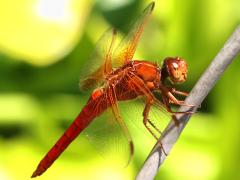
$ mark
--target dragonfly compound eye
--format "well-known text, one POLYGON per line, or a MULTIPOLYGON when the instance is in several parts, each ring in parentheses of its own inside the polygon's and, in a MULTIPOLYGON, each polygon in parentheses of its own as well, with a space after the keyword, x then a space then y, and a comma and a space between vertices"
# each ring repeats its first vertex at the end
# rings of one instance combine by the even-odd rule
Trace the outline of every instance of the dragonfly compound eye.
POLYGON ((185 81, 187 77, 187 75, 188 69, 187 64, 185 60, 178 57, 174 57, 176 58, 167 58, 165 61, 167 69, 168 74, 170 79, 173 83, 181 83, 185 81))

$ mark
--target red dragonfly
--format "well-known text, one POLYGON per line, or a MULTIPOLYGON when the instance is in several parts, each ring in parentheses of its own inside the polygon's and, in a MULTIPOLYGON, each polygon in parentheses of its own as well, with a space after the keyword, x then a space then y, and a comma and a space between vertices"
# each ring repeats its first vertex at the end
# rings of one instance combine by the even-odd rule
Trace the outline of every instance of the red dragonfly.
MULTIPOLYGON (((166 86, 166 81, 169 80, 173 83, 181 83, 186 80, 188 70, 186 61, 179 57, 166 57, 161 68, 155 63, 142 60, 132 60, 141 35, 145 27, 154 8, 154 2, 151 2, 132 26, 130 31, 115 48, 117 33, 115 29, 109 29, 103 34, 98 43, 93 57, 89 59, 90 65, 93 65, 89 70, 88 74, 82 77, 80 84, 81 89, 95 88, 83 109, 70 126, 40 162, 32 177, 39 176, 46 171, 75 138, 97 117, 110 108, 114 118, 120 126, 129 145, 130 157, 133 157, 134 147, 131 136, 125 123, 121 118, 118 105, 118 101, 131 100, 140 97, 145 97, 145 107, 143 111, 143 121, 144 125, 157 141, 158 138, 151 128, 153 128, 160 133, 160 131, 148 117, 150 110, 153 105, 157 106, 162 111, 168 112, 173 118, 175 113, 170 109, 170 104, 181 105, 186 105, 172 94, 179 94, 185 96, 189 93, 178 91, 175 88, 166 86), (152 92, 161 92, 162 102, 157 99, 152 92)), ((174 118, 177 125, 178 123, 177 118, 174 118)))

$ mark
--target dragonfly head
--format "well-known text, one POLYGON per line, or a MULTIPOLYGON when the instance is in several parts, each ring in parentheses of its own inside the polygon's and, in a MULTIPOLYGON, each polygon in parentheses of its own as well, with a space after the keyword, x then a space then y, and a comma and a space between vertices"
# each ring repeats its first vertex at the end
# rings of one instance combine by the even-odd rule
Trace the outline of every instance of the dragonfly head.
POLYGON ((179 57, 169 57, 165 58, 163 66, 164 69, 167 73, 167 75, 170 79, 172 83, 181 83, 185 82, 186 78, 187 78, 188 68, 187 64, 185 60, 179 57))

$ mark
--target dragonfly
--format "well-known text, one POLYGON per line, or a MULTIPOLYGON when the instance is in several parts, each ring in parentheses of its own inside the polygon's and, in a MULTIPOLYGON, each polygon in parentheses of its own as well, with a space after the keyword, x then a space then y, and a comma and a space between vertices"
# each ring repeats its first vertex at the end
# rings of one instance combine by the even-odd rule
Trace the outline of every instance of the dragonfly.
POLYGON ((156 63, 144 60, 132 60, 140 38, 154 8, 155 3, 151 2, 144 10, 131 26, 130 30, 120 42, 116 45, 116 40, 118 35, 115 28, 108 29, 102 36, 96 45, 93 55, 89 60, 89 65, 86 69, 88 72, 80 78, 80 88, 84 90, 90 89, 94 89, 91 94, 89 99, 80 113, 56 143, 42 159, 31 177, 39 176, 47 170, 69 145, 71 142, 99 116, 109 109, 114 119, 121 128, 128 145, 130 160, 134 152, 134 147, 131 135, 126 124, 120 115, 118 102, 135 99, 139 97, 144 97, 143 122, 144 126, 157 141, 158 139, 156 133, 151 129, 155 129, 157 132, 162 133, 148 117, 151 110, 152 106, 158 107, 162 112, 166 112, 170 114, 177 125, 180 125, 175 115, 177 112, 172 112, 171 105, 182 105, 191 106, 176 98, 175 95, 189 96, 187 92, 178 91, 172 86, 167 85, 167 81, 172 82, 169 84, 183 83, 187 79, 188 67, 186 60, 179 57, 169 57, 165 58, 161 67, 156 63), (162 101, 155 97, 154 92, 160 92, 162 101))

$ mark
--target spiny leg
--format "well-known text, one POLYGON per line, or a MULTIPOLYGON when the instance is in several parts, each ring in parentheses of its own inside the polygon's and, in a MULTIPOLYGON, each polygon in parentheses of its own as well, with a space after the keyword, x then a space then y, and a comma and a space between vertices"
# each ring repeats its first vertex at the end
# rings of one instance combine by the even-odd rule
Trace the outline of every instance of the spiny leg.
POLYGON ((173 92, 183 93, 179 91, 177 91, 173 88, 169 90, 169 88, 163 87, 161 87, 161 89, 163 93, 162 97, 163 103, 165 106, 168 112, 170 112, 172 115, 172 117, 177 127, 178 125, 179 127, 179 123, 178 119, 177 119, 175 114, 191 114, 194 112, 187 112, 189 111, 181 112, 174 112, 171 110, 170 103, 172 104, 186 106, 190 107, 194 107, 194 105, 185 104, 184 101, 179 100, 176 98, 175 97, 171 92, 173 90, 175 91, 173 92))
POLYGON ((159 87, 162 92, 162 95, 167 97, 168 101, 168 103, 171 102, 173 104, 178 105, 191 107, 195 107, 195 105, 187 104, 186 104, 182 101, 179 100, 171 93, 176 92, 174 93, 179 94, 183 93, 183 94, 187 95, 187 93, 185 94, 185 92, 177 91, 173 88, 169 88, 162 85, 162 86, 159 87))
MULTIPOLYGON (((194 112, 183 111, 185 112, 179 111, 181 112, 176 112, 172 111, 171 107, 170 106, 171 100, 170 102, 169 98, 163 95, 162 97, 163 103, 165 106, 168 112, 171 114, 174 121, 177 127, 178 125, 179 127, 179 122, 177 118, 176 119, 176 114, 191 114, 194 112)), ((177 101, 179 102, 178 99, 177 101)), ((181 100, 180 102, 182 102, 181 100)), ((179 105, 178 103, 177 105, 179 105)))
MULTIPOLYGON (((186 97, 190 94, 187 92, 179 91, 174 88, 170 88, 170 92, 174 94, 178 94, 183 96, 187 96, 186 97)), ((185 105, 184 102, 184 101, 177 100, 183 105, 185 105)), ((186 106, 195 107, 195 105, 186 104, 188 105, 186 106)), ((201 103, 198 107, 199 109, 201 107, 201 103)), ((173 104, 175 103, 169 102, 173 104)))
POLYGON ((161 135, 162 135, 162 134, 161 130, 157 127, 155 125, 150 119, 148 119, 148 123, 161 135))
MULTIPOLYGON (((177 118, 176 117, 175 113, 172 111, 169 103, 169 99, 165 96, 163 95, 162 97, 163 103, 165 106, 168 112, 170 112, 172 116, 172 120, 173 119, 176 126, 179 126, 179 122, 177 118)), ((183 112, 177 112, 180 113, 185 113, 183 112)))
MULTIPOLYGON (((176 96, 173 96, 173 94, 169 92, 166 98, 167 98, 167 102, 168 104, 170 103, 175 105, 184 106, 191 107, 195 107, 195 105, 189 104, 185 104, 184 101, 179 100, 174 97, 176 96)), ((176 114, 192 114, 195 112, 191 111, 177 112, 173 112, 169 107, 170 111, 169 112, 176 114)))
MULTIPOLYGON (((179 103, 184 104, 184 101, 180 100, 178 100, 179 103)), ((170 105, 171 104, 175 104, 173 101, 169 100, 170 105)), ((180 105, 178 104, 177 104, 175 105, 180 105)))
POLYGON ((143 121, 144 125, 148 131, 152 134, 152 136, 156 139, 160 146, 163 151, 163 152, 167 157, 167 153, 166 153, 162 144, 159 140, 158 138, 150 128, 147 124, 148 124, 149 121, 149 124, 153 126, 161 135, 161 131, 154 125, 153 124, 148 118, 149 113, 151 106, 153 102, 153 100, 148 100, 145 106, 143 113, 143 121))
POLYGON ((180 101, 177 99, 175 97, 169 90, 166 94, 167 94, 167 96, 172 103, 178 105, 192 107, 194 107, 194 105, 186 104, 182 101, 180 101))
MULTIPOLYGON (((172 110, 170 106, 170 104, 175 104, 171 102, 168 98, 169 97, 163 96, 162 97, 163 103, 165 106, 168 112, 172 114, 191 114, 195 112, 183 111, 179 111, 181 112, 177 111, 178 112, 173 111, 172 110)), ((178 102, 182 102, 184 101, 180 101, 178 102)), ((178 103, 177 105, 179 105, 178 103)))
POLYGON ((174 94, 179 94, 180 95, 187 96, 190 94, 187 92, 179 91, 174 88, 170 88, 170 92, 174 94))
POLYGON ((187 96, 189 94, 186 92, 178 91, 174 88, 167 87, 163 85, 161 85, 160 87, 159 85, 159 89, 161 90, 163 96, 164 96, 168 97, 168 101, 169 99, 168 103, 170 102, 172 104, 179 105, 183 106, 194 107, 194 105, 186 104, 182 101, 178 100, 173 94, 173 93, 176 94, 187 96))

